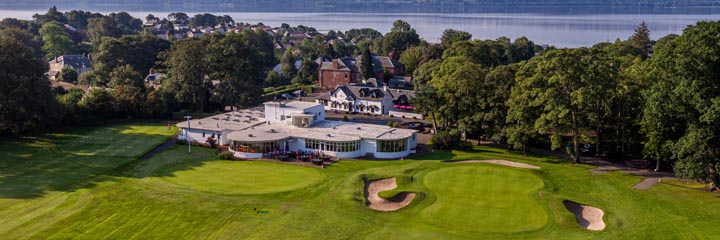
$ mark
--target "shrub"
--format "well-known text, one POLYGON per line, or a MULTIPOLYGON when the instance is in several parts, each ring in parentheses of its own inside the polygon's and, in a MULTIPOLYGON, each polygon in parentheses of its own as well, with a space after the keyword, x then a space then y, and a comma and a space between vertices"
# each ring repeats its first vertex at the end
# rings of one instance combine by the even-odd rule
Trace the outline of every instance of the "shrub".
POLYGON ((459 132, 454 130, 449 132, 447 131, 440 131, 436 134, 432 136, 432 140, 433 148, 437 149, 448 150, 454 149, 459 150, 466 150, 472 148, 472 144, 468 142, 461 140, 459 132))
POLYGON ((224 152, 219 152, 218 155, 219 158, 225 160, 230 160, 234 159, 232 152, 226 151, 222 151, 224 152))
POLYGON ((342 121, 347 122, 349 122, 349 118, 347 116, 343 116, 343 117, 342 121))

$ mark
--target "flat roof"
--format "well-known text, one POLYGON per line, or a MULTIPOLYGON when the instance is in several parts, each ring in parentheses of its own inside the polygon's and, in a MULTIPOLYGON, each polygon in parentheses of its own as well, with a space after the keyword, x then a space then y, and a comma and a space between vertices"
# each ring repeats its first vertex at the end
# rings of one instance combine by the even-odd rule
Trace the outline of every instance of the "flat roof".
MULTIPOLYGON (((190 128, 204 130, 220 132, 224 130, 232 130, 230 131, 240 130, 264 123, 265 120, 263 112, 256 109, 245 109, 216 115, 200 119, 190 119, 190 128)), ((176 127, 184 129, 188 127, 188 121, 183 121, 176 124, 176 127)))
POLYGON ((292 137, 297 138, 310 139, 339 142, 346 141, 358 141, 362 139, 387 140, 395 140, 409 138, 418 131, 416 130, 392 128, 387 126, 370 124, 326 120, 305 128, 297 127, 283 123, 274 123, 270 124, 266 123, 243 130, 231 132, 228 136, 229 139, 237 141, 255 142, 266 141, 274 141, 292 137))
POLYGON ((265 106, 282 106, 282 108, 294 110, 303 110, 311 108, 318 106, 322 106, 322 105, 315 102, 294 101, 282 102, 269 101, 264 103, 265 106))

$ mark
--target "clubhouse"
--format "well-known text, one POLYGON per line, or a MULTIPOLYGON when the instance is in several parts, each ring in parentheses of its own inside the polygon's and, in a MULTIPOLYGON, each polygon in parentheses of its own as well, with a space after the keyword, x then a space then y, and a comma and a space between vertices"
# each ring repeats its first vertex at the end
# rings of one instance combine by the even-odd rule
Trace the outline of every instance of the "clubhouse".
POLYGON ((181 122, 176 125, 181 129, 179 139, 203 143, 211 140, 222 145, 227 145, 235 157, 248 159, 261 158, 282 152, 295 152, 312 153, 341 158, 356 158, 366 156, 383 159, 393 159, 405 157, 415 152, 417 144, 417 130, 401 129, 380 125, 325 120, 324 105, 309 102, 291 101, 289 102, 265 102, 263 112, 259 109, 251 109, 221 114, 198 120, 190 120, 190 129, 187 121, 181 122))

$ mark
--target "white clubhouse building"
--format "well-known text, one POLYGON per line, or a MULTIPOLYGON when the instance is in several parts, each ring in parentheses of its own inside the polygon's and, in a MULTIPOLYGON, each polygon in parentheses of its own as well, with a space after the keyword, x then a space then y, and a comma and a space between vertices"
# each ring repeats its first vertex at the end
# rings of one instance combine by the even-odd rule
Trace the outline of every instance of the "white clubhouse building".
POLYGON ((325 120, 324 105, 308 102, 290 101, 292 102, 264 102, 264 112, 259 110, 245 110, 221 114, 198 120, 190 120, 190 129, 187 121, 181 122, 176 125, 181 129, 179 139, 203 143, 209 138, 214 138, 221 145, 228 145, 231 152, 238 158, 261 158, 272 152, 312 152, 340 158, 356 158, 364 156, 385 159, 402 158, 414 153, 417 145, 417 130, 401 129, 378 125, 349 122, 325 120))

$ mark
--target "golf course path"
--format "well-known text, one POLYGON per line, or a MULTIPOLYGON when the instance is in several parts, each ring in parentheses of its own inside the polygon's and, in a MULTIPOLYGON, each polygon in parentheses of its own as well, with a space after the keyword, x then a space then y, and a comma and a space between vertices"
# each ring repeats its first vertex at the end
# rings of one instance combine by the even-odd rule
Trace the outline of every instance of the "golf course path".
POLYGON ((603 218, 604 212, 600 209, 595 207, 584 205, 579 204, 568 200, 563 201, 563 203, 566 208, 575 215, 578 223, 583 227, 589 230, 595 231, 599 231, 605 229, 605 224, 603 218))
POLYGON ((379 196, 378 194, 383 191, 393 190, 393 189, 397 188, 396 178, 385 178, 387 179, 369 180, 365 181, 364 191, 367 202, 367 206, 372 209, 380 211, 396 211, 410 204, 415 197, 415 193, 407 193, 405 192, 399 193, 391 199, 386 199, 379 196))
POLYGON ((538 166, 522 163, 504 160, 500 160, 494 159, 492 160, 472 160, 452 161, 455 162, 469 163, 478 162, 489 163, 507 166, 529 169, 540 169, 540 167, 538 166))
POLYGON ((676 179, 673 173, 669 172, 656 172, 651 170, 645 169, 641 169, 623 165, 619 164, 611 163, 607 161, 596 159, 590 159, 585 162, 597 166, 598 167, 587 170, 593 173, 600 174, 606 173, 608 172, 619 171, 635 175, 644 177, 644 179, 632 187, 635 189, 642 190, 646 190, 656 185, 663 179, 676 179))
POLYGON ((634 189, 645 190, 650 188, 659 183, 659 182, 661 178, 658 178, 649 177, 645 178, 640 182, 634 186, 633 187, 634 189))
POLYGON ((177 142, 178 139, 176 135, 172 137, 167 141, 161 145, 148 152, 142 156, 141 155, 140 160, 146 160, 158 153, 159 153, 165 150, 170 147, 174 146, 177 142))

